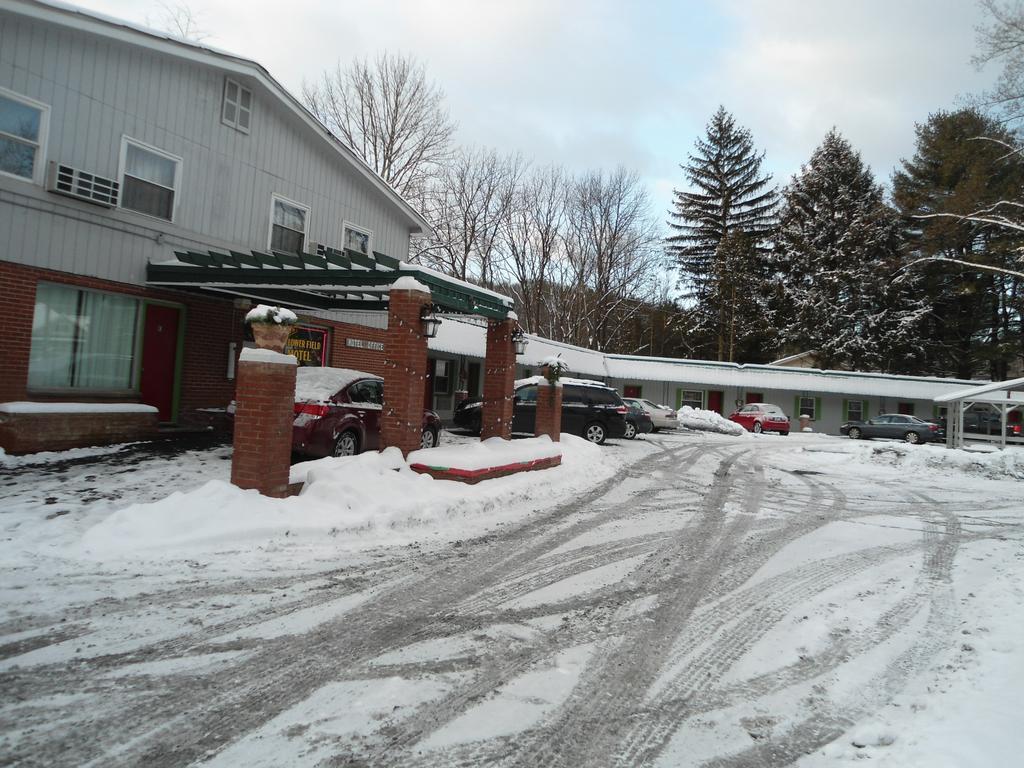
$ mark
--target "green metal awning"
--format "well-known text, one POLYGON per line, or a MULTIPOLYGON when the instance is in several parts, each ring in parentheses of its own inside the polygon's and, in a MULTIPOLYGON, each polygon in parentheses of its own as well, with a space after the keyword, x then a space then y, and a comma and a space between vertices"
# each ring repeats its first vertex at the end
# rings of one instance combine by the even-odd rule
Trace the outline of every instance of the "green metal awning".
POLYGON ((407 264, 381 253, 368 255, 349 250, 340 251, 328 248, 321 254, 241 251, 175 251, 176 260, 147 264, 148 285, 170 287, 206 293, 225 294, 306 310, 386 310, 390 286, 400 277, 411 276, 429 288, 434 306, 443 311, 505 320, 513 307, 513 299, 421 266, 407 264))

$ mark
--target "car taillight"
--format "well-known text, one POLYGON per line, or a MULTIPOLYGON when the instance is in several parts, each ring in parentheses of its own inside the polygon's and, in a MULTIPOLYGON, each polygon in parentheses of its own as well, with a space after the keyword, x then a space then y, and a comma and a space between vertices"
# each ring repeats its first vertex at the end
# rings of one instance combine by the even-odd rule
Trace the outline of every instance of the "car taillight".
POLYGON ((1022 429, 1021 425, 1010 425, 1010 429, 1011 433, 1015 435, 1019 435, 1022 433, 1022 429))
POLYGON ((939 431, 938 430, 938 425, 934 424, 929 424, 929 430, 933 432, 939 431))
POLYGON ((294 411, 296 415, 304 414, 308 414, 318 418, 322 417, 328 413, 329 406, 321 404, 296 403, 294 407, 294 411))
POLYGON ((628 413, 628 409, 625 405, 621 405, 616 408, 615 411, 620 414, 624 415, 628 413))

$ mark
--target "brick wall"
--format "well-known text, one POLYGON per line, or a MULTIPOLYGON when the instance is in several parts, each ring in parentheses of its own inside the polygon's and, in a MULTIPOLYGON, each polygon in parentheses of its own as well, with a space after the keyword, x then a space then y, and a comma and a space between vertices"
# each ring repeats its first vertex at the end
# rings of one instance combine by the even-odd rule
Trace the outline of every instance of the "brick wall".
POLYGON ((287 496, 292 440, 296 367, 289 364, 241 361, 238 366, 237 402, 235 419, 231 482, 241 488, 256 489, 264 495, 281 498, 287 496))
POLYGON ((538 387, 536 410, 535 431, 535 436, 547 435, 554 441, 559 441, 561 429, 562 401, 563 390, 561 386, 550 386, 547 382, 542 380, 538 387))
POLYGON ((206 420, 195 409, 225 407, 234 396, 234 381, 227 379, 229 342, 235 341, 238 351, 242 346, 245 310, 235 309, 230 299, 209 298, 178 291, 147 288, 26 266, 0 261, 0 287, 8 311, 4 325, 6 332, 3 347, 0 351, 0 402, 21 400, 94 402, 131 401, 124 396, 106 396, 81 392, 68 392, 57 395, 27 392, 31 331, 37 282, 44 281, 118 293, 149 300, 175 303, 183 306, 185 331, 181 378, 179 421, 186 423, 206 420))
POLYGON ((30 453, 46 450, 62 450, 130 441, 151 439, 157 435, 157 413, 0 413, 0 448, 11 454, 30 453))
POLYGON ((481 439, 497 436, 506 439, 511 439, 511 424, 513 412, 513 396, 515 369, 515 350, 512 335, 516 327, 516 320, 495 321, 491 320, 488 325, 486 340, 486 355, 484 367, 483 400, 481 419, 481 439))
POLYGON ((347 339, 384 344, 386 341, 387 331, 382 329, 310 318, 309 323, 331 328, 330 356, 327 364, 333 367, 354 369, 384 376, 385 352, 378 350, 347 346, 347 339))
POLYGON ((422 334, 420 315, 422 307, 430 302, 430 293, 413 290, 392 290, 389 295, 389 319, 386 337, 386 361, 384 371, 384 401, 381 419, 381 440, 383 446, 397 446, 405 455, 421 446, 424 380, 427 364, 427 340, 422 334))

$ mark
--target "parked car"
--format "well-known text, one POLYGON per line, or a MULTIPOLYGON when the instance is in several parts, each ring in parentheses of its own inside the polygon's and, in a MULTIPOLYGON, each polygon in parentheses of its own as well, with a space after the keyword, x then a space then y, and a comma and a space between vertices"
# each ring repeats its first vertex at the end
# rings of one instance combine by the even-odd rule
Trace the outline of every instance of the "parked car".
POLYGON ((747 430, 755 433, 770 432, 776 432, 784 436, 789 434, 791 426, 789 418, 779 406, 767 403, 751 403, 741 407, 729 415, 728 419, 741 425, 747 430))
MULTIPOLYGON (((616 391, 600 382, 562 377, 562 409, 561 432, 579 435, 596 444, 603 444, 607 438, 620 438, 626 436, 627 426, 626 417, 628 409, 616 391)), ((535 434, 537 390, 541 376, 515 381, 512 432, 517 433, 535 434)), ((481 426, 482 402, 480 398, 472 398, 458 404, 452 417, 456 426, 479 434, 481 426)))
POLYGON ((644 409, 633 404, 629 401, 624 399, 627 408, 627 412, 625 416, 626 424, 626 430, 624 437, 631 440, 635 438, 637 434, 646 434, 654 431, 653 421, 644 409))
POLYGON ((881 414, 865 421, 849 421, 840 426, 840 433, 854 439, 886 438, 901 439, 913 444, 932 441, 945 440, 945 431, 941 425, 934 422, 928 422, 913 416, 902 414, 881 414))
MULTIPOLYGON (((966 411, 964 415, 963 426, 965 434, 977 434, 998 435, 1002 427, 1002 420, 1000 414, 987 411, 966 411)), ((1005 431, 1007 437, 1024 437, 1024 430, 1020 422, 1008 422, 1005 431)), ((945 431, 947 427, 947 422, 945 418, 941 418, 936 421, 945 431)))
POLYGON ((678 427, 677 414, 675 410, 663 405, 654 404, 652 401, 641 398, 624 398, 623 399, 627 405, 633 405, 638 407, 645 411, 652 421, 653 431, 656 432, 660 429, 673 429, 678 427))
MULTIPOLYGON (((357 370, 309 366, 297 368, 297 373, 292 440, 292 452, 311 457, 346 456, 381 448, 380 431, 380 418, 383 402, 383 380, 375 375, 357 370)), ((424 409, 422 422, 421 447, 430 448, 438 445, 442 421, 434 411, 424 409)), ((227 411, 233 417, 235 408, 233 401, 227 411)))

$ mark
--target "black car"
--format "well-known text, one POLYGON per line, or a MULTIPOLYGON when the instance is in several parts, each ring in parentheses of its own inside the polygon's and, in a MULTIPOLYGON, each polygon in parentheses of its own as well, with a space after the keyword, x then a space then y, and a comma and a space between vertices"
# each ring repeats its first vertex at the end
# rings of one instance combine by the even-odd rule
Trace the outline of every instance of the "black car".
MULTIPOLYGON (((963 430, 965 434, 972 434, 999 435, 1002 430, 1002 418, 1000 414, 987 411, 966 411, 963 415, 963 430)), ((1019 437, 1024 436, 1024 428, 1021 423, 1008 421, 1005 431, 1007 437, 1019 437)), ((942 418, 937 421, 945 429, 947 425, 946 418, 942 418)))
MULTIPOLYGON (((594 443, 601 444, 608 438, 621 438, 627 435, 627 408, 617 391, 599 382, 586 380, 562 378, 562 409, 561 432, 579 435, 594 443)), ((540 376, 515 382, 512 433, 535 434, 536 406, 540 376)), ((479 433, 481 424, 482 401, 479 397, 464 401, 456 406, 453 417, 456 426, 479 433)))
POLYGON ((941 425, 904 414, 881 414, 866 421, 851 421, 840 425, 840 432, 852 439, 883 438, 901 439, 913 444, 932 441, 940 441, 945 439, 945 431, 941 425))
POLYGON ((628 411, 625 416, 626 424, 626 431, 624 437, 631 440, 635 438, 637 434, 647 434, 653 432, 654 428, 653 421, 650 415, 642 408, 631 403, 625 403, 628 411))

